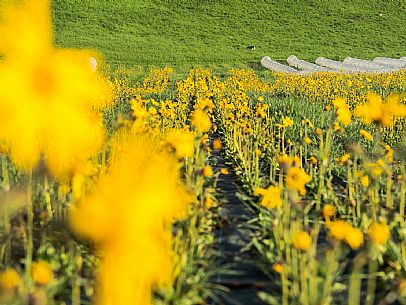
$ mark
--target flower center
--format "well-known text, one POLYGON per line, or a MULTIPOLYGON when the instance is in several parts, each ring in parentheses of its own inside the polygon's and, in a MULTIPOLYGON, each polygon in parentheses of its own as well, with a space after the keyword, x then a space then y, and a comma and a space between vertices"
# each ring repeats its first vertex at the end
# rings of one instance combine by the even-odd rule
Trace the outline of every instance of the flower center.
POLYGON ((40 65, 34 69, 32 77, 33 77, 32 82, 34 90, 38 95, 45 96, 49 96, 50 94, 53 90, 55 86, 55 76, 53 72, 48 65, 40 65))

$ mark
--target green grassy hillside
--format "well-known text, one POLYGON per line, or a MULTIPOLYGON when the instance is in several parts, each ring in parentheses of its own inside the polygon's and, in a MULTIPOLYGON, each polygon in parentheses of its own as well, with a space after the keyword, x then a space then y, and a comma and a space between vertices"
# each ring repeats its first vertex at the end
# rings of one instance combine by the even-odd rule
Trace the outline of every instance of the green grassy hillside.
POLYGON ((347 56, 369 58, 376 56, 406 56, 406 32, 404 28, 406 12, 406 1, 400 0, 244 0, 53 0, 53 8, 57 44, 61 46, 95 48, 101 50, 105 55, 108 62, 114 66, 119 65, 161 66, 188 67, 193 65, 248 66, 257 64, 264 54, 281 61, 291 54, 309 60, 322 56, 339 59, 347 56), (247 45, 256 45, 256 50, 248 50, 247 45))

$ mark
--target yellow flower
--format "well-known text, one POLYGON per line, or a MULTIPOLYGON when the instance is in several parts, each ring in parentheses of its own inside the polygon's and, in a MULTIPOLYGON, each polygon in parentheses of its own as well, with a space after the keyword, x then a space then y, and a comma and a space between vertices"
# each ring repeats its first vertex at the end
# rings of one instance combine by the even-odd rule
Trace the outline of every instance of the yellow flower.
POLYGON ((390 237, 390 231, 388 226, 384 223, 373 223, 368 230, 368 234, 373 243, 379 245, 385 245, 387 241, 390 237))
POLYGON ((167 143, 174 147, 176 152, 176 156, 179 158, 188 157, 193 157, 194 151, 194 146, 195 134, 192 132, 177 130, 172 130, 168 135, 166 138, 167 143))
POLYGON ((282 125, 285 127, 293 126, 294 121, 289 117, 287 117, 287 116, 283 118, 282 121, 282 125))
POLYGON ((229 173, 228 169, 226 168, 222 168, 220 171, 220 173, 224 175, 228 175, 229 173))
POLYGON ((50 2, 45 0, 36 1, 28 0, 18 5, 7 7, 4 14, 0 17, 1 23, 0 52, 4 57, 0 64, 0 139, 4 139, 9 147, 12 159, 17 165, 25 170, 33 169, 42 155, 51 173, 59 178, 70 176, 78 164, 85 161, 97 152, 104 137, 104 132, 99 119, 92 109, 101 109, 112 99, 106 82, 88 66, 91 54, 87 52, 53 48, 52 43, 53 39, 50 15, 50 2))
POLYGON ((295 233, 292 239, 292 242, 295 248, 300 250, 305 251, 309 250, 312 244, 312 240, 310 235, 306 232, 304 231, 300 231, 296 233, 295 233))
POLYGON ((384 172, 386 166, 382 159, 378 159, 376 162, 372 163, 369 162, 364 165, 366 173, 373 179, 378 179, 380 175, 384 172))
POLYGON ((50 283, 53 279, 53 273, 51 265, 47 262, 43 261, 39 261, 32 264, 31 274, 32 278, 37 284, 42 285, 46 285, 50 283))
POLYGON ((344 240, 346 236, 348 230, 349 224, 345 222, 340 220, 337 220, 326 224, 329 230, 330 234, 330 235, 336 239, 340 240, 344 240))
POLYGON ((333 127, 333 131, 339 133, 343 133, 344 131, 344 130, 337 121, 335 121, 333 127))
POLYGON ((370 133, 365 130, 361 129, 360 131, 360 135, 366 140, 369 141, 373 141, 373 137, 370 133))
POLYGON ((285 154, 284 155, 280 155, 277 157, 277 161, 282 168, 286 169, 290 167, 293 161, 291 157, 285 154))
POLYGON ((336 158, 336 160, 340 165, 344 165, 347 164, 351 156, 351 155, 347 153, 348 154, 345 154, 342 156, 338 158, 336 158))
POLYGON ((203 170, 203 176, 206 177, 212 177, 213 174, 213 170, 211 166, 208 165, 204 167, 203 170))
POLYGON ((370 181, 369 176, 365 175, 362 175, 360 179, 361 185, 364 187, 368 187, 370 183, 370 181))
POLYGON ((347 231, 345 240, 352 249, 355 250, 359 248, 363 243, 364 239, 363 233, 358 229, 351 226, 350 226, 347 231))
POLYGON ((273 264, 272 268, 278 273, 282 273, 284 270, 284 265, 281 263, 277 263, 273 264))
POLYGON ((208 195, 205 199, 204 203, 206 208, 209 209, 212 207, 213 207, 213 201, 211 197, 209 196, 208 195))
POLYGON ((220 140, 221 139, 215 139, 213 142, 213 150, 220 150, 222 148, 222 144, 220 140))
POLYGON ((289 156, 285 154, 284 155, 280 155, 277 157, 277 161, 281 167, 281 168, 286 169, 287 169, 293 165, 297 166, 300 164, 300 160, 298 156, 289 156))
POLYGON ((288 171, 286 178, 286 186, 288 190, 293 190, 298 191, 301 195, 305 195, 306 193, 305 185, 309 182, 311 181, 311 177, 307 174, 305 173, 303 169, 295 167, 291 167, 288 171))
POLYGON ((314 156, 312 156, 309 158, 309 162, 314 165, 318 163, 318 161, 316 157, 314 156))
POLYGON ((201 138, 201 143, 205 145, 206 145, 209 139, 208 134, 204 134, 201 138))
POLYGON ((132 113, 134 117, 138 120, 141 120, 148 116, 148 113, 143 104, 143 102, 140 97, 136 99, 132 99, 130 102, 132 113))
POLYGON ((204 133, 209 131, 211 127, 211 121, 207 114, 203 112, 204 111, 197 109, 199 110, 195 110, 191 117, 191 123, 200 133, 204 133))
POLYGON ((330 221, 330 217, 334 217, 335 213, 336 213, 336 209, 333 205, 329 204, 326 204, 323 209, 323 215, 326 220, 326 221, 330 221))
POLYGON ((0 290, 1 290, 7 293, 10 293, 21 285, 22 281, 21 277, 15 269, 7 268, 6 270, 0 273, 0 290))
POLYGON ((347 104, 345 99, 343 98, 338 98, 333 101, 333 105, 337 108, 336 112, 338 121, 342 122, 345 126, 348 126, 351 122, 352 115, 348 105, 347 104))
POLYGON ((406 117, 406 106, 399 103, 399 97, 395 95, 390 96, 384 104, 382 98, 378 95, 374 93, 369 93, 367 96, 367 103, 357 106, 355 110, 355 115, 361 118, 365 124, 370 124, 373 122, 385 126, 391 126, 393 122, 394 117, 406 117))
POLYGON ((160 141, 149 135, 135 135, 124 134, 113 139, 111 168, 100 179, 93 193, 83 197, 82 201, 72 207, 69 218, 73 229, 79 234, 94 241, 101 252, 103 259, 98 273, 100 282, 98 304, 151 304, 151 293, 153 288, 164 284, 172 285, 172 223, 186 214, 188 204, 193 200, 181 182, 179 166, 176 157, 159 145, 160 141))
POLYGON ((261 205, 267 208, 272 209, 275 207, 282 207, 281 190, 279 187, 270 186, 266 189, 260 188, 255 189, 254 191, 254 195, 257 196, 261 196, 262 198, 260 202, 261 205))
POLYGON ((338 240, 342 240, 346 241, 349 246, 354 250, 359 248, 363 243, 364 238, 363 237, 363 233, 358 229, 353 227, 346 222, 339 220, 335 221, 325 223, 329 229, 331 236, 338 240))
POLYGON ((387 163, 392 163, 393 161, 393 153, 394 153, 392 148, 388 145, 386 145, 384 146, 385 150, 385 161, 389 162, 387 163))
POLYGON ((304 122, 304 124, 310 126, 308 127, 314 128, 314 124, 309 119, 305 119, 304 122))
POLYGON ((304 139, 304 142, 309 145, 310 143, 311 145, 312 141, 310 138, 306 136, 304 139))

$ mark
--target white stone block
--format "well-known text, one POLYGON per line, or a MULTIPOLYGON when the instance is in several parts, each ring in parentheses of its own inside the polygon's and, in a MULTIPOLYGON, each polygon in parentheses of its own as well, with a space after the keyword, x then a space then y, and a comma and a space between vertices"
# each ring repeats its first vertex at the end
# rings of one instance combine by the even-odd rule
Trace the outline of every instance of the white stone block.
POLYGON ((372 61, 386 65, 391 66, 398 68, 406 68, 406 58, 405 60, 401 59, 397 59, 384 57, 377 57, 372 61))
POLYGON ((314 72, 327 72, 333 70, 323 67, 319 66, 319 65, 302 60, 298 59, 296 56, 292 55, 287 58, 287 60, 288 64, 293 67, 298 68, 302 70, 314 72))
POLYGON ((261 65, 265 68, 272 71, 276 72, 291 73, 297 73, 298 71, 286 65, 278 63, 278 62, 272 60, 270 57, 266 56, 261 59, 261 65))

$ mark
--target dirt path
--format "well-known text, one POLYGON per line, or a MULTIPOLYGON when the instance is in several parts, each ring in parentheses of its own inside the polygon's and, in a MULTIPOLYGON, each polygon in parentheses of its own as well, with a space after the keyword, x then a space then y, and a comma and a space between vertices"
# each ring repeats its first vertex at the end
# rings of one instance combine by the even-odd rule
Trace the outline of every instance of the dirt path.
MULTIPOLYGON (((224 286, 230 290, 227 296, 221 297, 221 302, 225 305, 249 305, 264 304, 258 299, 257 294, 260 290, 267 286, 267 279, 253 263, 254 259, 253 253, 243 250, 250 241, 250 236, 252 231, 247 222, 254 217, 250 210, 236 195, 238 189, 237 184, 237 179, 229 167, 229 175, 220 175, 217 187, 217 191, 221 203, 220 216, 224 219, 223 224, 215 233, 219 255, 218 266, 227 266, 228 274, 218 274, 214 281, 224 286)), ((227 167, 221 152, 215 150, 210 161, 216 172, 222 168, 227 167)))

